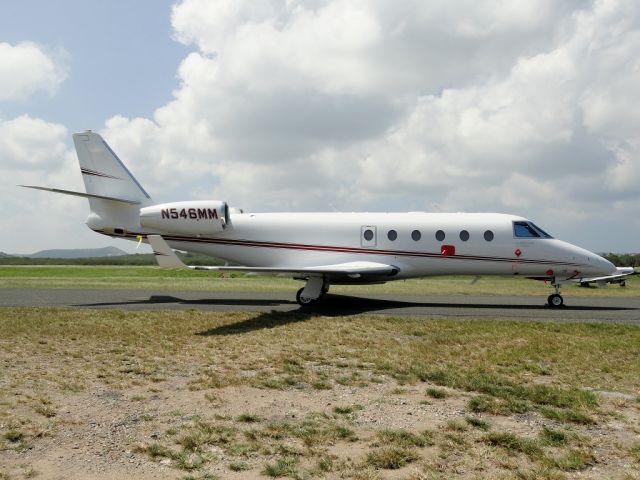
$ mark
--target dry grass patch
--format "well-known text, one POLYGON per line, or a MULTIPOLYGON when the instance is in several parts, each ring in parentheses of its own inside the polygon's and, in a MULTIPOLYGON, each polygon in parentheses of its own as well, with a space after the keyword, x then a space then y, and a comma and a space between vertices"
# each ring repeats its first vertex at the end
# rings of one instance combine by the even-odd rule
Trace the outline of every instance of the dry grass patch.
POLYGON ((420 458, 420 456, 414 448, 407 446, 390 446, 386 447, 381 447, 372 451, 367 455, 366 464, 376 469, 392 470, 401 468, 410 463, 414 462, 420 458))
POLYGON ((401 447, 423 447, 430 446, 434 444, 432 432, 426 431, 419 434, 415 434, 404 429, 394 430, 385 429, 377 433, 377 441, 373 442, 373 446, 380 446, 391 445, 401 447))
MULTIPOLYGON (((640 388, 640 328, 634 326, 565 324, 479 320, 436 320, 372 316, 328 317, 307 312, 279 313, 217 313, 198 311, 163 311, 137 312, 11 308, 0 310, 0 366, 3 370, 0 393, 0 470, 6 456, 31 447, 48 435, 65 439, 60 433, 77 428, 67 423, 72 398, 102 399, 116 411, 121 406, 139 410, 127 424, 127 432, 147 432, 136 439, 138 455, 151 464, 163 461, 197 479, 216 465, 223 474, 248 470, 246 475, 272 474, 322 477, 327 471, 336 476, 354 476, 359 469, 374 478, 379 470, 437 464, 443 478, 460 470, 506 474, 551 476, 590 468, 595 460, 592 446, 575 438, 570 428, 586 436, 593 429, 604 432, 599 438, 609 453, 626 461, 638 462, 638 447, 630 440, 616 444, 607 428, 612 403, 594 392, 600 390, 636 395, 640 388), (241 388, 253 390, 255 396, 273 397, 300 393, 309 398, 321 397, 328 400, 315 410, 296 411, 296 417, 284 415, 279 405, 274 413, 250 403, 233 408, 224 392, 241 388), (171 407, 172 411, 143 411, 155 398, 175 396, 199 399, 200 416, 188 401, 171 407), (504 424, 523 424, 522 418, 539 429, 528 436, 505 431, 504 424), (436 418, 434 412, 445 412, 431 432, 411 425, 436 418), (385 398, 374 404, 356 397, 365 391, 385 398), (432 404, 420 404, 427 393, 432 404), (149 439, 154 428, 163 433, 149 439)), ((618 405, 620 422, 631 432, 640 410, 636 401, 618 405)))

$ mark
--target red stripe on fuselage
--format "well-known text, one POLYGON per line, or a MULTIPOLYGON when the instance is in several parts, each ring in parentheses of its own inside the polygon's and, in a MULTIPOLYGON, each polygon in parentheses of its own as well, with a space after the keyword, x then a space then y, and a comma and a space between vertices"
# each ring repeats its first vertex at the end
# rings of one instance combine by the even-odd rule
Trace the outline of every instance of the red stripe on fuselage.
MULTIPOLYGON (((322 251, 338 253, 347 253, 377 255, 415 257, 460 260, 506 262, 513 262, 523 264, 534 264, 579 267, 587 266, 585 264, 571 263, 553 260, 498 257, 466 255, 457 255, 443 256, 439 253, 396 250, 384 250, 356 247, 346 247, 290 243, 272 242, 238 239, 205 238, 181 236, 168 234, 162 236, 165 240, 186 243, 198 243, 257 248, 283 249, 311 251, 322 251)), ((106 233, 100 229, 94 231, 111 236, 136 238, 141 235, 146 237, 147 233, 129 232, 121 235, 106 233)))

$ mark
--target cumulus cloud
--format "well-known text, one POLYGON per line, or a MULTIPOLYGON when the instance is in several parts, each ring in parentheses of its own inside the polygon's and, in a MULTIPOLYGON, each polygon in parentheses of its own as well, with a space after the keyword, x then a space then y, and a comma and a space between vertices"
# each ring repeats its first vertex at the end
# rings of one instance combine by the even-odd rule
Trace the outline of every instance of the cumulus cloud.
POLYGON ((54 159, 61 158, 66 151, 65 137, 67 132, 66 128, 59 124, 53 124, 37 118, 33 118, 27 115, 23 115, 13 119, 5 121, 0 120, 0 156, 3 160, 3 169, 22 171, 45 167, 54 159))
POLYGON ((60 84, 67 76, 66 68, 64 64, 65 52, 61 50, 57 51, 48 51, 43 47, 31 42, 24 42, 14 45, 7 43, 0 43, 0 101, 9 101, 24 100, 36 92, 43 91, 51 95, 55 92, 60 84))
MULTIPOLYGON (((542 218, 561 236, 579 242, 588 217, 638 230, 640 168, 640 89, 640 6, 631 0, 499 2, 466 0, 392 3, 374 0, 306 1, 288 0, 226 1, 184 0, 173 8, 172 17, 175 39, 194 48, 178 69, 180 84, 171 102, 157 109, 152 119, 111 118, 102 133, 153 187, 177 198, 217 196, 253 210, 287 209, 398 210, 498 210, 542 218)), ((603 233, 588 246, 595 248, 611 239, 603 233)))
POLYGON ((83 186, 75 154, 67 147, 68 131, 63 125, 24 115, 10 120, 0 119, 0 190, 2 194, 2 224, 6 237, 0 249, 15 253, 32 253, 43 248, 60 247, 79 247, 96 242, 88 228, 81 228, 82 221, 88 214, 87 202, 78 198, 24 189, 17 186, 21 184, 59 187, 83 191, 83 186), (48 245, 43 245, 42 238, 47 238, 48 245))

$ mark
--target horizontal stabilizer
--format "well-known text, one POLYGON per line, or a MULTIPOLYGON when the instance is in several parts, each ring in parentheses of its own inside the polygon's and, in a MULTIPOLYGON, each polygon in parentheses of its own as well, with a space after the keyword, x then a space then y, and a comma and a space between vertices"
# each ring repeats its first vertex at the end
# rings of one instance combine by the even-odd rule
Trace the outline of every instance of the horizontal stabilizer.
POLYGON ((21 187, 34 189, 46 191, 68 195, 81 197, 88 198, 93 198, 123 203, 134 205, 140 204, 140 202, 138 201, 118 198, 80 192, 45 187, 26 185, 18 185, 21 187))

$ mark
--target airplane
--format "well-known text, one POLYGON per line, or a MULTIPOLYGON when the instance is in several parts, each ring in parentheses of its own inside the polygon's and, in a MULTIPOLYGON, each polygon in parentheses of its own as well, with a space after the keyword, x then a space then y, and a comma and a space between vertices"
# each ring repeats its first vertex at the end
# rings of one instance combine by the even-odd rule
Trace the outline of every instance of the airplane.
POLYGON ((310 306, 319 302, 333 284, 374 284, 427 276, 456 275, 484 276, 488 275, 521 276, 549 282, 555 291, 547 299, 548 306, 555 308, 565 305, 559 288, 566 283, 621 283, 629 276, 637 274, 633 268, 618 268, 597 254, 553 237, 528 219, 514 215, 494 213, 246 213, 219 200, 193 200, 157 204, 99 134, 89 130, 72 135, 86 192, 29 185, 23 187, 88 198, 90 210, 86 223, 91 230, 111 237, 149 242, 159 266, 167 268, 190 268, 199 270, 282 274, 304 281, 305 285, 297 291, 296 300, 302 306, 310 306), (225 266, 187 266, 176 256, 173 249, 208 255, 227 261, 225 266))

